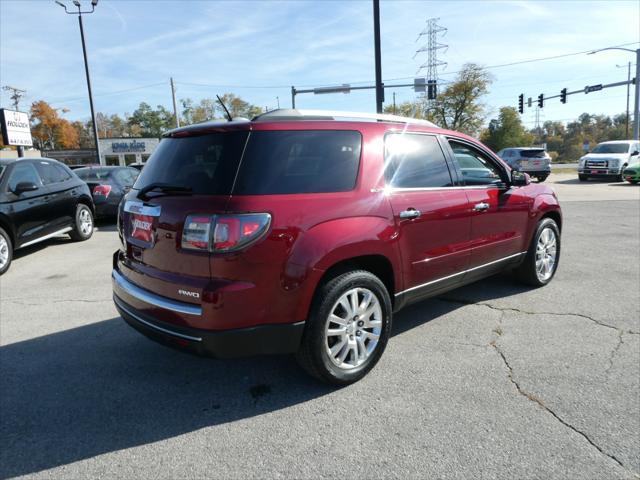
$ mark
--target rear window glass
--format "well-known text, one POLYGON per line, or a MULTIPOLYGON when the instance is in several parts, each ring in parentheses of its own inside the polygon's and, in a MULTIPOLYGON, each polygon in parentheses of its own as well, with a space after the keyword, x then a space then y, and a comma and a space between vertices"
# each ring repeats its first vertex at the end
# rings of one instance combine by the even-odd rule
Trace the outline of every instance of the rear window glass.
POLYGON ((353 190, 355 184, 359 165, 361 148, 361 134, 356 131, 340 131, 319 130, 315 131, 259 131, 251 134, 239 172, 234 194, 286 194, 340 192, 353 190))
POLYGON ((86 182, 93 182, 107 179, 113 170, 109 168, 78 168, 75 172, 80 178, 86 182))
POLYGON ((140 189, 152 183, 166 183, 171 185, 190 188, 194 194, 204 194, 217 195, 230 194, 238 166, 246 140, 248 131, 237 132, 217 133, 190 137, 176 138, 164 138, 147 162, 135 184, 135 189, 140 189))
POLYGON ((520 153, 521 157, 528 158, 545 158, 546 154, 545 150, 521 150, 520 153))
POLYGON ((113 174, 117 182, 121 185, 127 187, 131 187, 134 183, 138 176, 140 172, 133 168, 123 168, 121 169, 116 169, 113 174))

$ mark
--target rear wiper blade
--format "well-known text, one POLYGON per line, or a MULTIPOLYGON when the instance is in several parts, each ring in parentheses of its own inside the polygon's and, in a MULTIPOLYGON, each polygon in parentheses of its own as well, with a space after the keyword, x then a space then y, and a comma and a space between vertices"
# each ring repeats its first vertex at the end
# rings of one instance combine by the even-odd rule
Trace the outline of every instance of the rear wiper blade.
POLYGON ((152 191, 155 191, 167 194, 192 194, 192 188, 183 186, 157 182, 156 183, 152 183, 140 189, 140 190, 137 196, 140 198, 146 197, 146 194, 152 191))

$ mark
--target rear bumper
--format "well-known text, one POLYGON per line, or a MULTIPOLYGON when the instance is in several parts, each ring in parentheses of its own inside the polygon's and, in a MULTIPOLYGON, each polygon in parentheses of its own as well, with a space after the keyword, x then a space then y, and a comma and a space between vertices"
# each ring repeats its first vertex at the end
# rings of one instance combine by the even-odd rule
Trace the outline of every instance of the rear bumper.
POLYGON ((133 284, 114 271, 112 275, 113 283, 113 300, 118 311, 126 322, 145 336, 164 345, 197 354, 221 358, 232 358, 256 355, 293 353, 298 350, 304 329, 304 321, 295 323, 262 325, 246 328, 222 330, 204 330, 161 321, 148 313, 146 309, 136 308, 122 297, 133 298, 137 303, 149 305, 157 309, 168 310, 189 315, 202 315, 202 310, 192 304, 184 303, 156 295, 133 284))

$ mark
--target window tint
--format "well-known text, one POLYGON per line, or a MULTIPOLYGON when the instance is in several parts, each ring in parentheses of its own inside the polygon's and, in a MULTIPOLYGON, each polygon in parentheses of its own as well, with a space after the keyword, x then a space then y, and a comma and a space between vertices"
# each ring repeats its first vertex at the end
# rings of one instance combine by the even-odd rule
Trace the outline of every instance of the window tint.
POLYGON ((526 158, 546 158, 546 151, 543 149, 532 149, 528 150, 522 150, 520 153, 521 157, 526 158))
POLYGON ((33 165, 30 163, 26 163, 20 162, 15 165, 9 179, 9 183, 8 188, 10 191, 14 191, 18 183, 24 182, 28 182, 33 183, 39 186, 41 185, 41 182, 37 172, 33 165))
POLYGON ((358 171, 361 147, 361 136, 359 132, 351 131, 259 131, 251 134, 240 168, 234 194, 286 194, 335 192, 348 191, 354 188, 358 171))
POLYGON ((54 164, 54 168, 56 168, 60 173, 63 179, 63 181, 70 180, 72 177, 72 175, 69 170, 68 170, 63 166, 58 164, 54 164))
POLYGON ((248 133, 243 131, 239 132, 217 133, 190 137, 176 138, 164 138, 149 159, 145 167, 140 174, 135 184, 135 188, 140 189, 152 183, 160 182, 178 186, 191 188, 194 194, 230 194, 233 183, 248 133))
POLYGON ((68 178, 65 171, 60 168, 55 168, 58 166, 50 162, 41 161, 37 161, 35 165, 41 178, 44 185, 47 185, 64 182, 68 178))
POLYGON ((447 187, 453 185, 444 155, 435 136, 427 135, 405 134, 390 134, 385 137, 385 178, 388 185, 399 188, 447 187))
POLYGON ((487 185, 501 182, 500 169, 486 156, 482 153, 461 143, 449 140, 449 142, 461 171, 465 185, 487 185))

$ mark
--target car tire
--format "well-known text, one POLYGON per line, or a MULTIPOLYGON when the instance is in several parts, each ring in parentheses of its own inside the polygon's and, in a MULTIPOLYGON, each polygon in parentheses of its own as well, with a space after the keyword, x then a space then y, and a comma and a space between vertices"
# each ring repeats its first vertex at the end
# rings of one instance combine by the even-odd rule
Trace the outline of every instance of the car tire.
POLYGON ((617 179, 614 181, 619 182, 624 182, 623 170, 628 166, 626 165, 627 164, 623 165, 620 171, 620 174, 615 177, 617 179))
POLYGON ((637 180, 629 180, 629 183, 633 185, 635 185, 639 183, 639 181, 637 180))
POLYGON ((296 355, 297 362, 311 375, 330 384, 342 386, 356 382, 366 375, 375 365, 382 355, 390 335, 392 323, 392 307, 389 293, 380 279, 368 271, 354 270, 337 276, 321 284, 317 290, 305 328, 300 348, 296 355))
POLYGON ((549 283, 553 278, 556 272, 560 258, 561 246, 561 242, 560 231, 556 222, 552 219, 547 217, 542 219, 537 226, 524 260, 520 266, 515 271, 516 275, 521 282, 534 287, 540 287, 549 283))
POLYGON ((10 237, 4 229, 0 228, 0 275, 4 274, 9 268, 12 260, 13 254, 13 245, 10 237))
POLYGON ((88 240, 92 236, 94 228, 94 218, 91 209, 85 204, 81 203, 77 205, 76 210, 75 222, 73 230, 69 234, 69 235, 73 241, 83 241, 88 240))
POLYGON ((587 181, 589 177, 587 175, 579 174, 578 177, 579 177, 579 181, 583 181, 581 182, 587 181))
POLYGON ((537 178, 539 183, 543 183, 548 177, 549 176, 538 176, 537 178))

